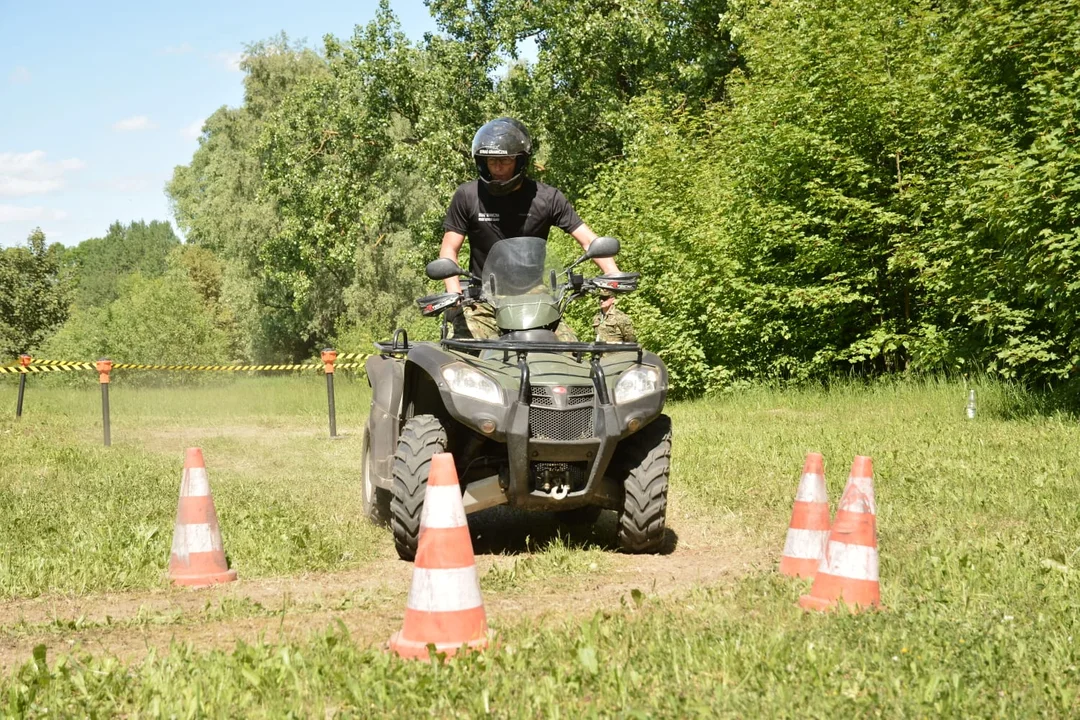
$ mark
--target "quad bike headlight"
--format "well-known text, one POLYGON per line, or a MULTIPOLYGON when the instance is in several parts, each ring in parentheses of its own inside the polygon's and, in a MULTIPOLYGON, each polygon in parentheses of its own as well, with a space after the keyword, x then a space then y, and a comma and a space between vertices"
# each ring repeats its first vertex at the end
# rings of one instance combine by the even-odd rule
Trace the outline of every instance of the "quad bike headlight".
POLYGON ((615 388, 614 394, 615 402, 620 404, 634 400, 657 391, 659 386, 659 372, 654 368, 647 366, 639 366, 622 374, 615 388))
POLYGON ((497 383, 489 377, 463 363, 455 363, 442 368, 442 376, 450 388, 451 392, 492 404, 502 404, 502 393, 497 383))

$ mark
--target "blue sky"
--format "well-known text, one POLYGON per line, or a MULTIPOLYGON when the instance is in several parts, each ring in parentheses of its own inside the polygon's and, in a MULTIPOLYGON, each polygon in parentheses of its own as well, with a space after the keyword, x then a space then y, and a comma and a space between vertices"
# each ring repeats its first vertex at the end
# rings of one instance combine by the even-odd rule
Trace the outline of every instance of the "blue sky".
MULTIPOLYGON (((49 239, 69 246, 104 234, 112 221, 172 220, 163 188, 176 165, 190 162, 202 121, 222 105, 237 106, 242 102, 242 74, 236 66, 245 45, 286 31, 291 41, 306 39, 308 45, 321 49, 323 35, 349 38, 355 25, 369 22, 378 6, 376 0, 311 4, 273 0, 259 2, 197 1, 163 5, 145 2, 68 2, 0 0, 0 247, 21 244, 35 227, 41 226, 49 239)), ((437 28, 422 0, 392 0, 392 7, 408 37, 418 39, 437 28)))

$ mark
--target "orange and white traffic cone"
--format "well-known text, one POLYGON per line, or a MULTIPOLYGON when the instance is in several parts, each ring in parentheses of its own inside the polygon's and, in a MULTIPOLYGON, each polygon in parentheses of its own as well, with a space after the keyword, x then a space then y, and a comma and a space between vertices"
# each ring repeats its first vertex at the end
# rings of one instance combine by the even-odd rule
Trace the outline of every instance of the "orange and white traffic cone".
POLYGON ((793 577, 812 578, 817 571, 824 553, 829 534, 830 525, 828 501, 823 468, 823 456, 819 453, 809 453, 806 457, 796 496, 779 570, 782 574, 793 577))
POLYGON ((809 594, 801 596, 798 604, 806 610, 829 610, 841 601, 854 610, 880 605, 879 568, 876 529, 876 507, 874 495, 872 461, 869 457, 857 456, 853 463, 846 488, 840 501, 826 549, 809 594))
POLYGON ((390 637, 389 649, 403 658, 428 658, 428 645, 434 645, 436 651, 452 655, 464 645, 471 649, 484 649, 488 643, 488 629, 475 561, 459 484, 452 455, 446 452, 433 455, 424 501, 412 582, 402 629, 390 637))
POLYGON ((218 521, 201 449, 189 448, 186 453, 169 567, 169 578, 177 585, 200 587, 237 580, 237 571, 228 568, 218 521))

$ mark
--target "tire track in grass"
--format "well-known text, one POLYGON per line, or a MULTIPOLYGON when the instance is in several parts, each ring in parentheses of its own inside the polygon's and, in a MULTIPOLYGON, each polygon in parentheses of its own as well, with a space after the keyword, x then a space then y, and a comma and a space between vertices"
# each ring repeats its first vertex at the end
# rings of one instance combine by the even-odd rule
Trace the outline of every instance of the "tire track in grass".
MULTIPOLYGON (((385 556, 359 570, 250 580, 194 591, 170 588, 138 593, 115 593, 74 597, 50 596, 0 603, 0 670, 7 672, 29 660, 34 647, 43 643, 53 659, 59 654, 108 654, 127 662, 137 661, 153 650, 161 652, 174 643, 189 643, 199 650, 230 649, 240 640, 248 643, 302 638, 340 622, 358 644, 380 644, 401 624, 413 565, 385 556)), ((705 527, 676 523, 681 540, 670 554, 633 556, 567 546, 514 554, 485 554, 482 536, 478 542, 477 562, 490 621, 495 627, 529 617, 541 625, 553 625, 603 609, 617 609, 634 588, 649 595, 668 596, 684 593, 695 587, 734 583, 737 578, 776 559, 763 548, 746 543, 747 538, 733 522, 705 527), (563 575, 558 566, 565 561, 575 565, 563 575)))

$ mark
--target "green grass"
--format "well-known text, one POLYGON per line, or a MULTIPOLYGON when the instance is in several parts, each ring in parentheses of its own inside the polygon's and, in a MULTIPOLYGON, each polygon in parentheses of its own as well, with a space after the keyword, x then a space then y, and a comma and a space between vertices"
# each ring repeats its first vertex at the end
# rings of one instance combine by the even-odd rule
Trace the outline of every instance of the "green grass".
POLYGON ((362 520, 358 490, 360 443, 368 399, 366 382, 338 381, 336 392, 341 439, 329 439, 324 385, 319 377, 247 379, 221 386, 163 389, 114 388, 111 395, 112 447, 102 447, 100 396, 98 389, 29 388, 22 421, 6 416, 0 425, 0 597, 26 597, 46 592, 81 593, 162 586, 173 531, 185 447, 202 446, 230 562, 247 578, 307 571, 345 569, 371 559, 380 531, 362 520))
POLYGON ((522 557, 517 558, 507 567, 492 567, 480 578, 482 592, 510 592, 521 591, 529 587, 530 581, 551 582, 560 577, 597 573, 602 573, 609 566, 607 553, 595 547, 581 548, 573 547, 565 538, 557 537, 553 540, 522 557))
MULTIPOLYGON (((229 653, 182 646, 130 666, 102 656, 35 660, 0 681, 0 714, 392 716, 604 717, 1075 716, 1080 712, 1080 513, 1078 509, 1080 428, 1068 414, 1040 414, 1041 403, 1009 387, 979 386, 979 418, 964 421, 965 390, 954 383, 842 385, 826 390, 777 391, 758 389, 671 407, 675 431, 671 505, 686 521, 680 542, 694 543, 710 526, 743 526, 745 547, 781 548, 804 452, 823 451, 830 494, 835 504, 855 453, 874 457, 884 611, 861 614, 807 615, 794 604, 808 583, 787 581, 765 566, 736 580, 668 599, 628 592, 622 605, 588 618, 539 627, 529 620, 503 622, 496 651, 439 666, 400 662, 350 640, 342 627, 331 627, 305 641, 239 646, 229 653)), ((161 586, 186 435, 192 427, 206 451, 230 555, 245 576, 358 567, 387 539, 360 522, 355 473, 365 402, 362 384, 339 388, 340 426, 353 436, 334 443, 326 439, 323 386, 308 379, 257 380, 226 387, 114 393, 114 448, 98 448, 95 395, 57 389, 29 395, 25 421, 0 420, 0 591, 7 596, 161 586), (242 425, 274 433, 233 438, 224 433, 242 425)), ((483 577, 487 596, 518 592, 521 581, 604 570, 607 555, 556 542, 483 577)))

